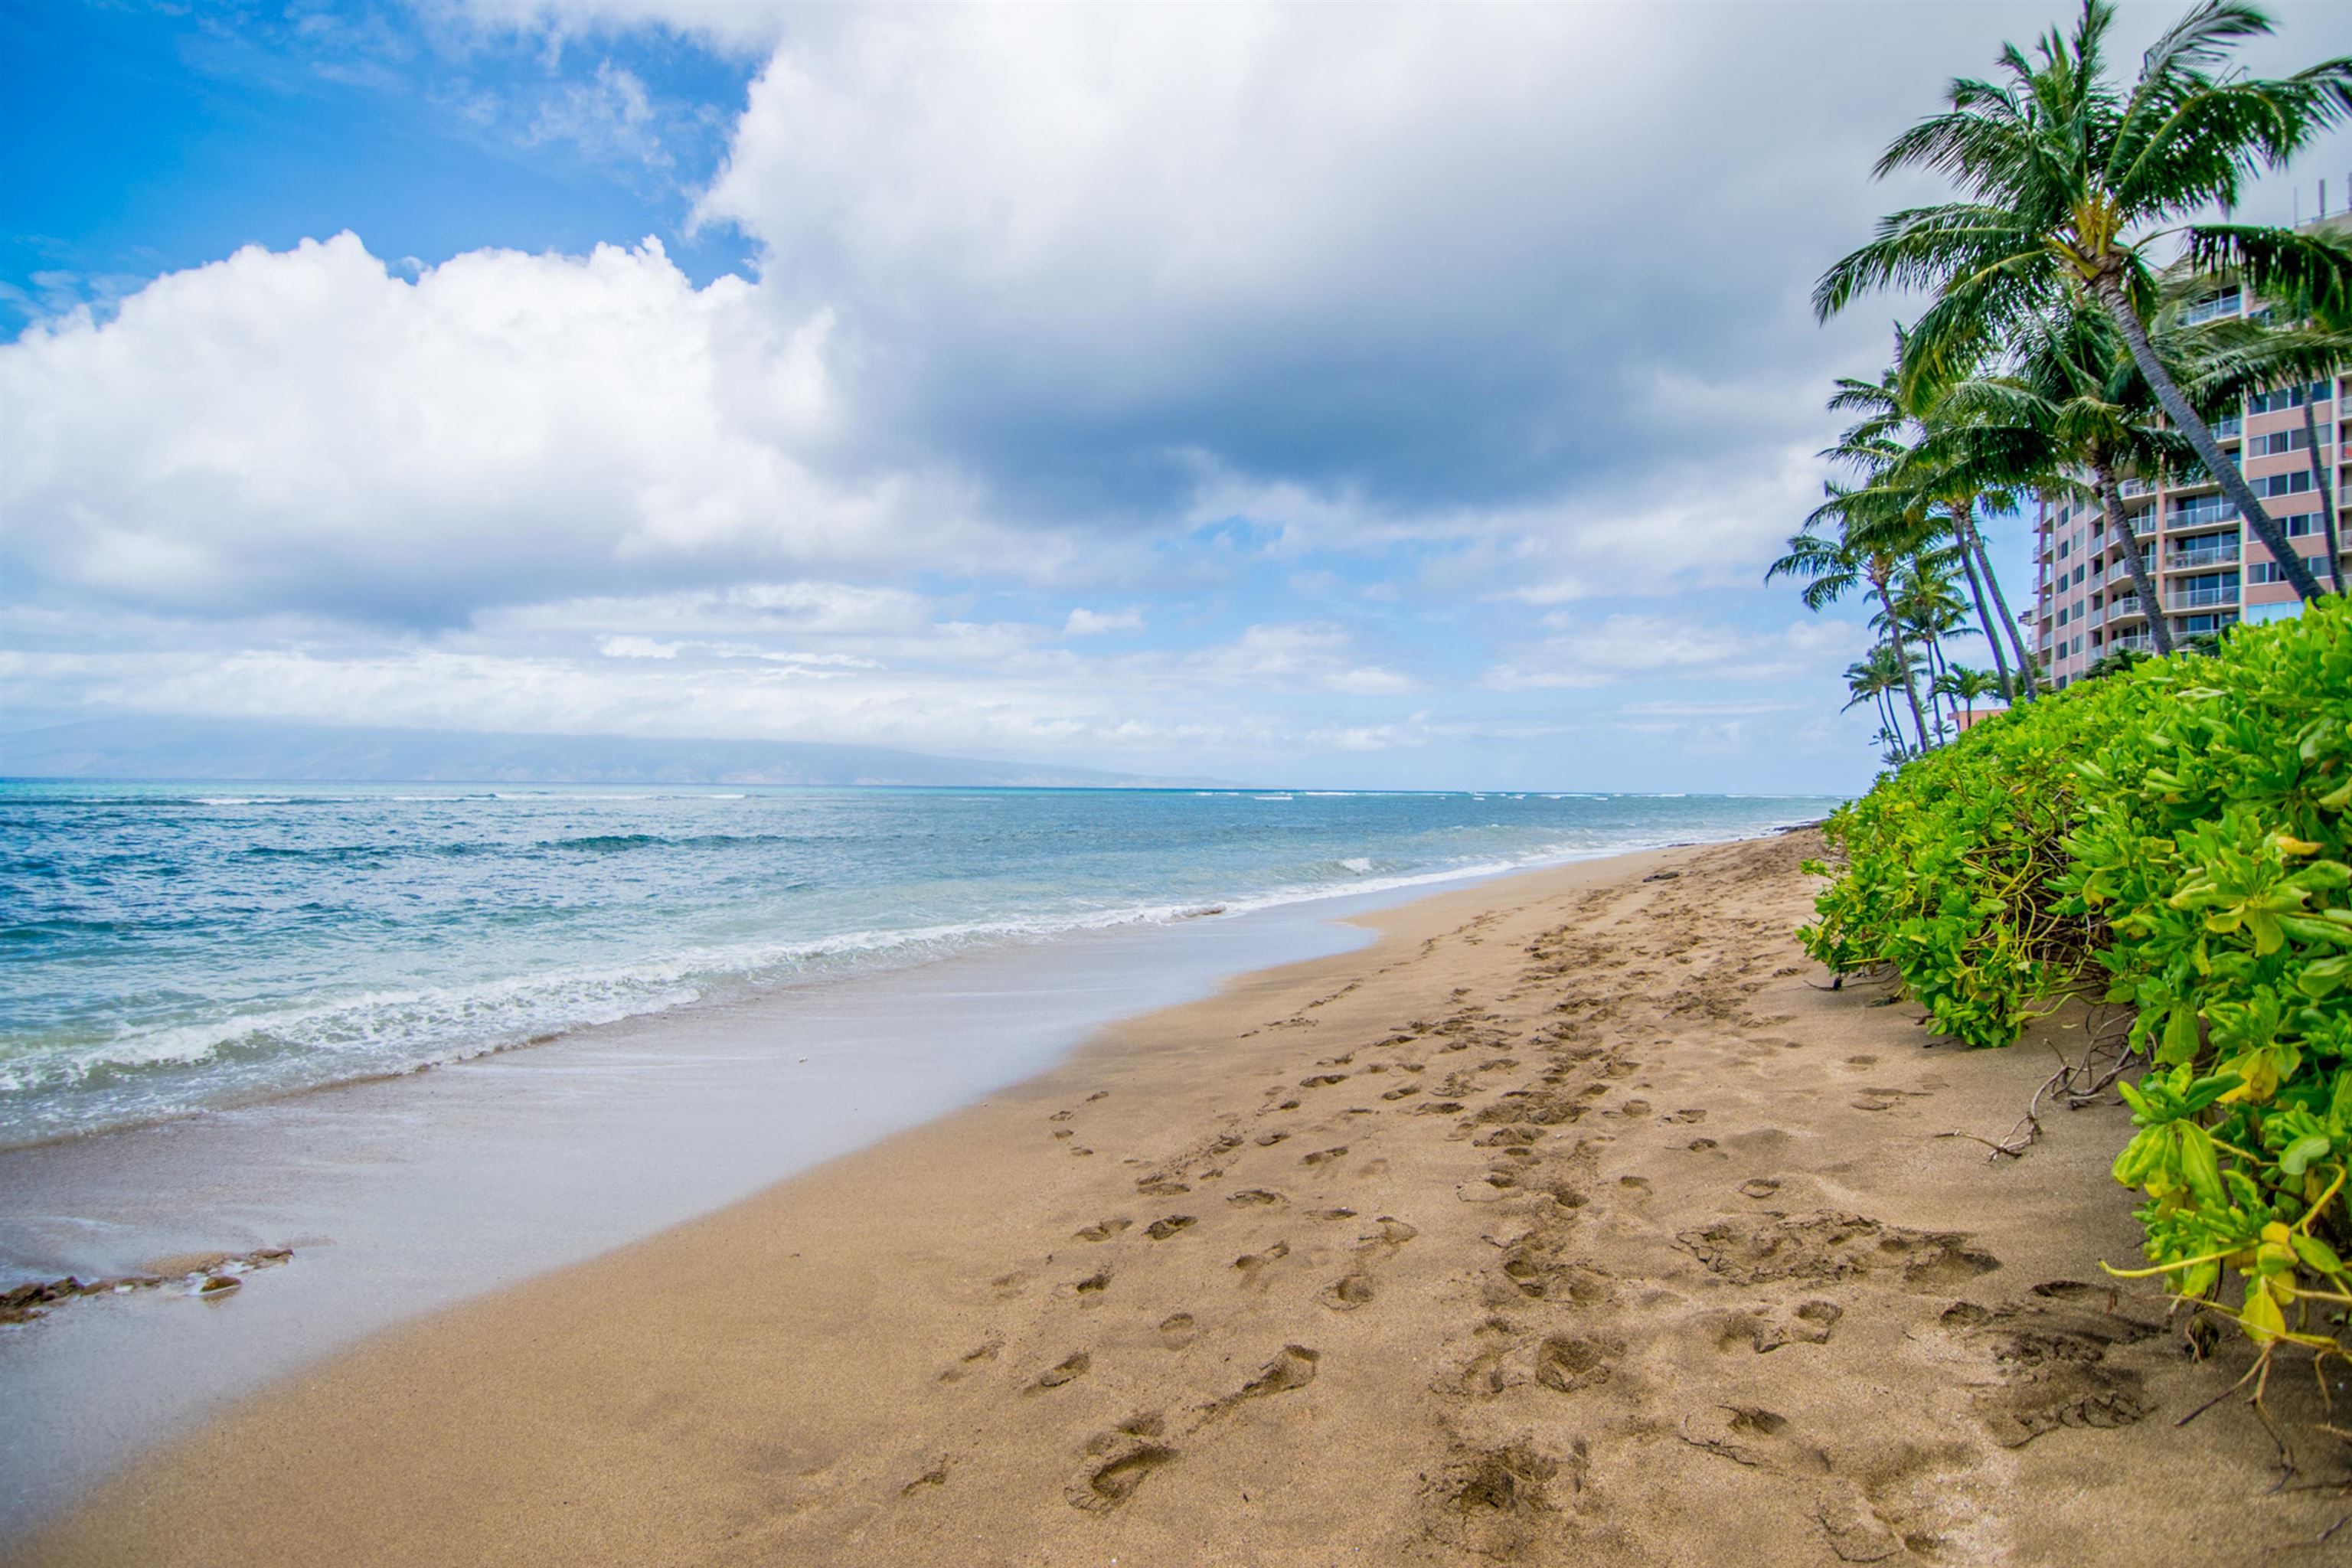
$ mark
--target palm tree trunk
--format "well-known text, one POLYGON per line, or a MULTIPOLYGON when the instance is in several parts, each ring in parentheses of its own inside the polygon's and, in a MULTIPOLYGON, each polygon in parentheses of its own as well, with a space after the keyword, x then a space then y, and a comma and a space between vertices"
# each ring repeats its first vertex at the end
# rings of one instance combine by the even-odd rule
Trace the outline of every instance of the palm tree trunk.
MULTIPOLYGON (((2303 407, 2310 468, 2320 501, 2324 540, 2330 584, 2337 595, 2344 592, 2340 560, 2336 504, 2326 473, 2327 465, 2322 462, 2315 417, 2311 398, 2306 395, 2303 407)), ((2340 457, 2342 427, 2339 416, 2337 437, 2340 457)))
POLYGON ((1990 649, 2004 701, 2014 703, 2015 696, 2005 655, 1997 628, 1990 615, 1970 548, 1972 525, 1969 519, 1974 509, 1972 500, 1967 508, 1955 507, 1953 518, 1960 557, 1978 621, 1990 649))
POLYGON ((2105 273, 2093 285, 2104 307, 2124 337, 2135 361, 2165 411, 2279 565, 2285 578, 2305 602, 2326 593, 2250 489, 2241 470, 2221 448, 2209 426, 2194 412, 2156 353, 2116 275, 2105 273))
POLYGON ((1882 606, 1886 612, 1887 636, 1895 653, 1922 755, 1927 751, 1927 728, 1918 697, 1915 670, 1909 663, 1907 647, 1902 636, 1900 617, 1890 596, 1888 585, 1888 572, 1883 567, 1874 567, 1871 578, 1882 606))
POLYGON ((1938 745, 1943 741, 1947 726, 1947 721, 1941 698, 1943 679, 1949 668, 1941 652, 1939 637, 1929 631, 1923 631, 1923 639, 1928 660, 1928 707, 1938 745))
POLYGON ((2158 655, 2168 658, 2174 650, 2162 606, 2157 602, 2152 583, 2141 556, 2139 545, 2123 510, 2117 483, 2112 465, 2101 460, 2095 468, 2095 476, 2108 531, 2124 541, 2126 567, 2148 622, 2158 655))
POLYGON ((2019 684, 2027 701, 2038 695, 2038 679, 2014 617, 2007 604, 1980 532, 1976 529, 1971 514, 1968 530, 1970 545, 2016 658, 2019 673, 2019 684))

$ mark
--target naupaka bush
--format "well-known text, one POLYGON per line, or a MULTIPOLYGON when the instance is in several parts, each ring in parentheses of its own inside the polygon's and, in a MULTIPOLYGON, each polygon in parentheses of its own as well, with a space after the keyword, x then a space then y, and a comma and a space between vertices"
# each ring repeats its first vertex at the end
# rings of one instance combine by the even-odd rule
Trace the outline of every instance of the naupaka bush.
POLYGON ((2138 1131, 2116 1162, 2116 1179, 2139 1191, 2150 1277, 2236 1318, 2256 1341, 2335 1345, 2352 1300, 2345 1180, 2352 1152, 2352 604, 2316 600, 2297 619, 2235 631, 2214 656, 2153 660, 2033 702, 1890 774, 1827 825, 1837 864, 1802 938, 1812 954, 1842 972, 1887 965, 1942 1032, 1972 1046, 2009 1045, 2032 1018, 2074 994, 2132 1007, 2130 1040, 2148 1064, 2137 1084, 2120 1083, 2138 1131))

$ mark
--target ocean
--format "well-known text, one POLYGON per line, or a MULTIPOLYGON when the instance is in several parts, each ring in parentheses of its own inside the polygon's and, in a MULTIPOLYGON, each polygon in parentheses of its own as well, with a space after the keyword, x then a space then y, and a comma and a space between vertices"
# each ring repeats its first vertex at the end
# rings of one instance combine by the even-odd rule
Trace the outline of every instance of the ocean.
POLYGON ((0 783, 0 1147, 29 1143, 537 1044, 569 1030, 1090 929, 1224 918, 1289 903, 1411 887, 1667 844, 1741 837, 1826 814, 1822 798, 1545 794, 1408 794, 1252 790, 1021 790, 82 784, 0 783))

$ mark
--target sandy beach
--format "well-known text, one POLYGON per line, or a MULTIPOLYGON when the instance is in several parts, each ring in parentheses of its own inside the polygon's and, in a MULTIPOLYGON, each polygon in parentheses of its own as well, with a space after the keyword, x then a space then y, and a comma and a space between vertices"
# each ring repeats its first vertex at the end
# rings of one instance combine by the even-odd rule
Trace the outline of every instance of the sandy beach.
POLYGON ((1457 890, 1368 918, 1380 938, 1364 950, 1246 976, 1214 997, 1117 1025, 1047 1074, 651 1239, 389 1332, 267 1392, 121 1477, 16 1557, 25 1563, 1780 1563, 2341 1561, 2347 1474, 2307 1368, 2274 1379, 2268 1407, 2300 1468, 2288 1473, 2254 1411, 2232 1398, 2179 1426, 2245 1369, 2240 1344, 2199 1360, 2151 1295, 2111 1288, 2097 1264, 2137 1261, 2129 1196, 2106 1175, 2128 1122, 2113 1101, 2043 1114, 2044 1136, 2021 1160, 1991 1162, 1979 1138, 2004 1135, 2078 1031, 2061 1017, 2002 1053, 1933 1047, 1912 1009, 1869 987, 1831 992, 1790 936, 1811 894, 1805 834, 1569 866, 1457 890))

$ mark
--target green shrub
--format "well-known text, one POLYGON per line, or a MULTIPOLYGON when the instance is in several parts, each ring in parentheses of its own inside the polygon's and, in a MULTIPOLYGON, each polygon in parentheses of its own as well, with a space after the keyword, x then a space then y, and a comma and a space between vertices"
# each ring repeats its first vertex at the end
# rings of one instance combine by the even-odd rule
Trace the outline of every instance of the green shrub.
POLYGON ((2352 605, 2339 598, 2311 605, 2298 619, 2235 631, 2213 658, 2150 660, 2031 704, 1893 773, 1832 819, 1827 831, 1841 861, 1801 936, 1811 954, 1843 972, 1886 964, 1944 1033, 1972 1046, 2002 1046, 2067 994, 2084 994, 2133 1007, 2130 1040, 2151 1062, 2138 1084, 2121 1086, 2139 1130, 2115 1164, 2116 1179, 2139 1190, 2149 1269, 2179 1294, 2220 1304, 2225 1267, 2240 1276, 2239 1321, 2258 1342, 2334 1342, 2308 1331, 2352 1300, 2340 1250, 2352 1241, 2343 1194, 2352 1136, 2352 605))

